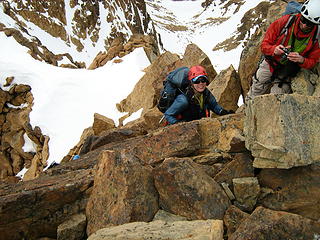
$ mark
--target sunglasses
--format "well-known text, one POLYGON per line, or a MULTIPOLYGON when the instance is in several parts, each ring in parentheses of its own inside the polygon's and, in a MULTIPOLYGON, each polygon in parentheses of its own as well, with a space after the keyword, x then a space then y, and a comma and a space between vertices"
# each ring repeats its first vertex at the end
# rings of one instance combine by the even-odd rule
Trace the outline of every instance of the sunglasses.
POLYGON ((300 20, 301 22, 302 23, 308 26, 308 27, 312 27, 315 26, 315 23, 312 22, 305 18, 306 17, 301 16, 300 20))
POLYGON ((207 77, 203 75, 202 76, 198 76, 193 79, 192 78, 192 83, 195 84, 204 83, 208 84, 209 83, 207 77))

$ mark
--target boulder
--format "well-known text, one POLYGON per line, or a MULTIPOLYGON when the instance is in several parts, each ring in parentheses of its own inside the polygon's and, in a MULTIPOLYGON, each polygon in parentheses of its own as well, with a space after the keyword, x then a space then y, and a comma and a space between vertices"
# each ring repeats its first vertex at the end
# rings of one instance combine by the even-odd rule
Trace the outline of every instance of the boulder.
POLYGON ((158 190, 160 198, 159 199, 160 207, 168 212, 183 216, 190 220, 203 219, 222 219, 224 215, 225 210, 229 207, 230 203, 229 199, 221 187, 210 177, 195 163, 189 158, 185 158, 181 159, 177 158, 167 158, 161 165, 154 169, 154 176, 156 189, 158 190))
POLYGON ((231 205, 227 210, 225 213, 223 221, 227 229, 227 234, 228 238, 230 237, 232 233, 234 233, 243 220, 250 216, 249 214, 242 211, 240 209, 233 205, 231 205))
POLYGON ((40 146, 37 148, 38 152, 36 153, 31 161, 31 165, 26 172, 23 177, 23 180, 26 181, 34 179, 40 176, 40 175, 43 170, 47 165, 47 161, 49 157, 49 144, 48 146, 49 140, 49 136, 48 138, 46 135, 45 140, 43 145, 40 150, 40 146))
POLYGON ((196 65, 200 65, 204 67, 205 68, 209 78, 209 82, 213 81, 217 75, 217 73, 212 64, 209 57, 196 45, 194 44, 188 44, 184 53, 183 57, 181 61, 177 62, 177 67, 184 66, 190 67, 196 65))
POLYGON ((92 169, 82 169, 82 170, 66 172, 63 174, 52 176, 45 176, 29 181, 10 184, 0 182, 0 239, 5 240, 32 239, 36 239, 44 236, 56 239, 57 235, 57 227, 62 223, 69 219, 73 215, 84 211, 90 189, 93 183, 93 173, 92 169))
POLYGON ((320 185, 319 180, 320 166, 313 164, 313 165, 302 167, 297 167, 289 169, 262 169, 258 176, 260 187, 269 189, 269 192, 260 197, 259 204, 267 208, 295 213, 310 219, 317 220, 320 218, 320 185))
POLYGON ((88 236, 100 229, 108 226, 119 225, 126 223, 140 221, 151 221, 158 210, 158 194, 153 184, 152 169, 150 166, 143 166, 143 162, 132 154, 128 153, 109 151, 103 151, 101 155, 94 181, 93 189, 86 209, 86 213, 88 221, 87 228, 87 232, 88 236))
POLYGON ((244 115, 242 112, 237 114, 231 114, 216 118, 204 118, 199 121, 200 125, 201 141, 201 152, 205 153, 212 152, 220 152, 218 151, 227 152, 243 152, 247 151, 244 145, 243 125, 244 115))
POLYGON ((287 94, 277 95, 270 94, 255 97, 253 100, 248 101, 246 109, 245 127, 244 130, 246 138, 246 148, 249 149, 254 157, 254 167, 259 168, 284 168, 286 169, 297 166, 304 166, 320 161, 319 147, 320 141, 320 130, 318 121, 320 114, 318 110, 320 106, 320 101, 318 97, 313 97, 294 94, 288 95, 287 94))
POLYGON ((85 237, 86 217, 84 214, 76 214, 71 216, 68 220, 59 225, 57 231, 57 240, 77 240, 82 239, 85 237))
POLYGON ((227 69, 222 71, 221 71, 218 76, 215 77, 208 87, 208 89, 212 92, 216 99, 219 104, 220 105, 225 109, 236 111, 238 107, 238 104, 239 98, 241 94, 241 87, 240 78, 238 74, 232 65, 227 69))
POLYGON ((244 211, 251 212, 254 208, 256 204, 260 191, 260 187, 257 178, 253 177, 248 177, 244 178, 235 178, 231 181, 233 181, 233 186, 234 192, 236 199, 235 205, 239 207, 240 209, 244 211))
POLYGON ((183 239, 194 240, 204 239, 211 240, 223 240, 223 222, 220 220, 207 220, 185 221, 166 222, 158 220, 149 223, 143 222, 138 222, 130 223, 119 226, 102 229, 98 231, 94 234, 89 237, 88 240, 120 240, 124 239, 129 240, 154 239, 161 240, 179 240, 183 239))
POLYGON ((319 97, 320 95, 320 89, 319 85, 320 83, 320 79, 319 75, 309 70, 305 69, 301 69, 297 76, 292 79, 291 87, 292 87, 293 92, 297 94, 311 96, 315 96, 319 97))
POLYGON ((262 207, 258 207, 252 214, 243 221, 237 229, 228 239, 232 240, 265 239, 281 240, 284 239, 315 239, 319 238, 320 234, 320 223, 303 217, 298 215, 281 211, 275 211, 267 209, 262 207))
POLYGON ((94 116, 94 120, 92 128, 95 135, 99 135, 104 131, 115 128, 115 124, 113 120, 102 115, 97 113, 95 113, 94 116))

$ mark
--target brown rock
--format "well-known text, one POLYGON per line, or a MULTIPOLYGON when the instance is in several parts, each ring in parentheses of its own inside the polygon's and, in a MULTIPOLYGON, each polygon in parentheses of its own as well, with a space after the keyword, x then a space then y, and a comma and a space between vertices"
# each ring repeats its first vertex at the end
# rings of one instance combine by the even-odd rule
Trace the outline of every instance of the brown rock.
POLYGON ((9 99, 9 97, 6 91, 3 91, 0 87, 0 111, 1 113, 3 109, 5 104, 9 99))
POLYGON ((184 217, 167 212, 161 209, 159 209, 155 216, 154 215, 153 221, 161 220, 162 221, 168 222, 183 221, 187 221, 186 217, 184 217))
POLYGON ((0 184, 0 240, 18 240, 22 238, 29 239, 36 239, 45 236, 52 238, 56 238, 57 230, 58 225, 65 221, 72 215, 84 211, 87 199, 87 192, 93 183, 93 175, 92 170, 80 170, 55 176, 45 176, 32 181, 22 182, 15 184, 0 184))
POLYGON ((148 109, 152 109, 156 105, 160 91, 162 87, 162 82, 165 78, 169 70, 173 70, 169 66, 175 63, 179 59, 178 55, 173 54, 169 52, 165 52, 165 53, 161 55, 145 70, 146 74, 138 81, 133 90, 126 99, 122 100, 117 106, 118 110, 122 112, 127 112, 131 114, 143 108, 143 115, 148 109))
POLYGON ((6 84, 5 82, 4 87, 7 87, 11 85, 14 79, 14 78, 12 75, 11 77, 7 77, 6 80, 6 84))
POLYGON ((241 94, 241 87, 240 78, 238 74, 232 65, 227 69, 223 71, 221 71, 217 77, 215 77, 208 87, 208 88, 213 94, 217 100, 218 103, 225 109, 236 111, 238 107, 238 101, 241 94))
POLYGON ((38 151, 35 155, 31 162, 31 166, 30 167, 24 175, 23 180, 26 181, 34 179, 40 176, 40 175, 43 170, 47 165, 47 161, 49 157, 49 147, 48 145, 49 141, 49 137, 45 137, 45 139, 44 143, 42 147, 38 149, 38 151))
POLYGON ((223 219, 224 223, 226 226, 227 230, 227 234, 228 238, 230 237, 232 233, 234 233, 243 220, 244 220, 250 215, 246 213, 240 210, 240 209, 233 205, 231 205, 227 210, 223 219))
POLYGON ((311 220, 298 215, 280 211, 273 211, 262 207, 258 207, 246 220, 242 222, 235 232, 231 235, 230 240, 237 240, 260 239, 274 239, 272 240, 280 239, 278 240, 287 239, 316 239, 320 234, 320 223, 311 220))
POLYGON ((200 150, 204 153, 215 151, 222 151, 226 152, 237 151, 247 151, 241 147, 243 145, 241 139, 243 128, 243 120, 244 116, 241 112, 237 114, 232 114, 216 118, 205 118, 200 120, 200 128, 201 136, 202 144, 201 142, 202 149, 200 150))
POLYGON ((181 159, 177 158, 168 158, 158 167, 154 169, 155 184, 160 196, 160 207, 169 212, 186 217, 190 220, 199 219, 222 219, 225 211, 230 204, 230 201, 220 186, 190 159, 186 158, 181 159))
POLYGON ((317 165, 310 165, 310 166, 294 168, 288 170, 274 169, 263 169, 258 176, 259 182, 261 187, 268 188, 274 190, 260 200, 260 204, 268 208, 285 211, 301 215, 302 216, 316 220, 320 219, 320 188, 319 177, 320 167, 317 165))
POLYGON ((232 156, 226 153, 222 153, 214 152, 215 153, 211 153, 203 154, 192 157, 193 161, 199 164, 208 165, 212 165, 216 163, 223 163, 231 161, 232 156))
POLYGON ((19 84, 20 85, 16 85, 14 88, 14 92, 20 94, 18 93, 23 93, 31 91, 31 87, 29 85, 19 84))
POLYGON ((142 132, 144 132, 146 133, 156 129, 160 127, 160 123, 159 125, 160 120, 163 116, 163 113, 162 113, 155 107, 151 109, 149 109, 139 118, 126 124, 125 125, 126 128, 137 129, 138 129, 142 132))
POLYGON ((120 225, 126 223, 137 221, 151 221, 158 210, 158 196, 155 188, 153 184, 152 168, 148 166, 143 166, 140 160, 133 155, 110 151, 106 151, 101 154, 101 158, 97 170, 94 182, 95 182, 91 196, 90 196, 86 210, 86 214, 88 219, 87 232, 90 235, 100 229, 112 225, 120 225))
POLYGON ((102 115, 97 113, 95 113, 94 116, 94 120, 92 128, 95 135, 99 135, 104 131, 114 128, 115 128, 115 124, 113 120, 102 115))
POLYGON ((57 240, 76 240, 83 239, 85 235, 86 220, 86 216, 83 214, 75 214, 77 215, 72 215, 69 219, 58 226, 57 233, 57 240))
POLYGON ((0 154, 0 178, 3 179, 7 178, 8 176, 12 176, 14 173, 12 167, 12 166, 8 157, 1 151, 0 154))
POLYGON ((222 170, 214 177, 214 180, 219 183, 225 182, 225 183, 229 184, 232 189, 233 184, 232 179, 236 178, 245 177, 253 177, 254 175, 254 169, 252 165, 252 157, 248 152, 246 153, 236 154, 236 155, 232 161, 226 164, 222 170))
POLYGON ((217 75, 216 71, 213 66, 209 58, 197 45, 193 44, 189 44, 186 48, 183 58, 181 61, 180 66, 185 66, 190 67, 195 65, 199 65, 203 66, 206 70, 209 78, 209 81, 212 82, 215 78, 217 75))
POLYGON ((260 191, 260 187, 257 178, 253 177, 247 177, 243 178, 234 178, 233 181, 233 185, 234 193, 236 197, 236 200, 235 205, 239 207, 241 209, 245 211, 251 212, 254 208, 256 204, 260 191))

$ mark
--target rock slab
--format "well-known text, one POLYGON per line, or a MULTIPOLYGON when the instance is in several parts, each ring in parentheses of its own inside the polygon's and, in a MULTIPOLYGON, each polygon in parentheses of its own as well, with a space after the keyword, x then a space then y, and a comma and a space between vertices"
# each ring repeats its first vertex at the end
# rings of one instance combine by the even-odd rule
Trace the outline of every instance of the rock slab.
POLYGON ((320 161, 320 129, 319 124, 320 114, 319 110, 320 106, 320 100, 318 97, 306 96, 295 94, 272 95, 264 95, 256 97, 252 100, 248 101, 246 109, 246 114, 244 127, 244 131, 246 138, 246 148, 250 150, 255 159, 254 160, 253 166, 257 168, 282 168, 287 169, 298 166, 303 166, 318 162, 320 161))

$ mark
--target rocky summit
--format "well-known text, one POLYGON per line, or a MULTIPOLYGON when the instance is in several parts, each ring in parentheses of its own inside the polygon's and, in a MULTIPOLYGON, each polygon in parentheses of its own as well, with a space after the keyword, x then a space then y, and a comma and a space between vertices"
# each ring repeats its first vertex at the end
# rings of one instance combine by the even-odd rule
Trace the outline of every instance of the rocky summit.
MULTIPOLYGON (((128 113, 119 120, 118 127, 110 117, 95 113, 92 125, 84 130, 76 145, 64 157, 58 165, 46 166, 50 150, 48 144, 50 137, 43 134, 41 128, 30 124, 30 115, 34 101, 31 87, 26 84, 13 84, 14 76, 7 76, 4 90, 0 87, 0 240, 106 240, 177 239, 244 240, 270 239, 275 240, 320 240, 320 153, 319 148, 320 64, 311 70, 303 70, 292 81, 293 94, 259 96, 239 106, 238 99, 247 95, 252 75, 260 55, 259 45, 267 25, 283 12, 285 5, 284 1, 262 2, 247 12, 238 30, 245 35, 249 23, 244 20, 258 15, 259 29, 248 39, 242 53, 238 69, 231 65, 218 73, 207 54, 196 44, 189 43, 182 55, 163 50, 156 26, 174 28, 151 18, 146 9, 147 4, 154 9, 160 6, 158 1, 105 0, 97 1, 4 1, 0 2, 4 14, 14 20, 19 28, 14 28, 6 21, 0 22, 0 31, 29 49, 29 53, 35 60, 61 67, 97 69, 110 61, 118 60, 138 48, 143 48, 151 63, 130 94, 115 106, 119 111, 128 113), (177 67, 201 65, 207 69, 210 81, 209 88, 224 108, 234 110, 234 114, 219 116, 214 115, 199 120, 166 126, 159 123, 163 115, 156 107, 163 81, 168 73, 177 67), (91 58, 89 66, 67 52, 54 52, 27 29, 27 22, 31 22, 49 34, 80 51, 86 51, 85 41, 89 37, 91 45, 99 45, 102 37, 104 50, 91 58), (27 137, 35 143, 35 152, 25 152, 23 147, 27 137), (126 118, 143 108, 140 118, 126 123, 126 118), (109 36, 100 36, 98 30, 108 25, 111 30, 109 36), (16 176, 25 166, 28 170, 22 180, 16 176), (59 63, 64 58, 68 58, 68 64, 59 63)), ((205 1, 201 4, 204 10, 209 9, 216 4, 226 9, 235 4, 234 14, 246 1, 205 1)), ((228 49, 240 39, 235 38, 220 44, 228 49)), ((216 22, 217 18, 206 20, 216 22)))

